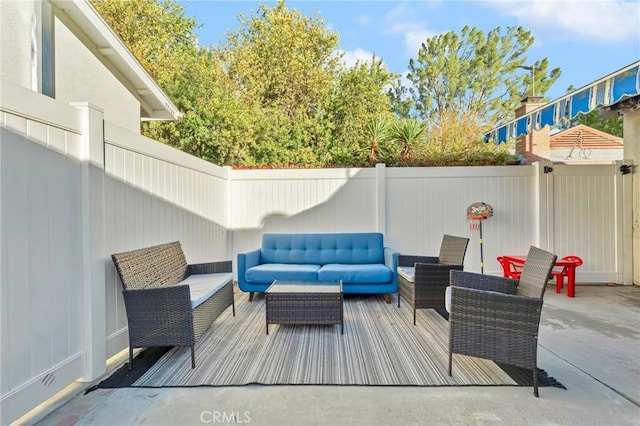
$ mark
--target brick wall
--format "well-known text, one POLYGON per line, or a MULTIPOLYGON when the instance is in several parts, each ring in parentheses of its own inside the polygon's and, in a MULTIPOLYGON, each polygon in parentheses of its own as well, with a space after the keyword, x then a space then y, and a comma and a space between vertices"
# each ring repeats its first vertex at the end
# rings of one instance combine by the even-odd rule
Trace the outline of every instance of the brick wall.
MULTIPOLYGON (((530 164, 536 161, 545 160, 549 160, 550 156, 550 127, 547 126, 539 130, 533 130, 528 135, 524 135, 517 139, 515 146, 517 154, 520 154, 525 160, 526 164, 530 164)), ((515 118, 520 117, 546 104, 543 97, 528 97, 523 99, 521 104, 515 112, 515 118)))

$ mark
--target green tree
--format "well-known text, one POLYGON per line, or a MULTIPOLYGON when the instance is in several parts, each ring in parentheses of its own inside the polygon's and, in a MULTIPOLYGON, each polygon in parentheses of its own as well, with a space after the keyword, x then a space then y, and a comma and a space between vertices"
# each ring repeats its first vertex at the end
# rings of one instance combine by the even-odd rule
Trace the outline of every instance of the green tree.
POLYGON ((389 99, 391 110, 396 116, 397 118, 402 119, 410 118, 414 115, 415 107, 415 101, 407 87, 402 82, 401 78, 399 77, 392 81, 387 91, 387 95, 389 99))
POLYGON ((253 118, 266 122, 256 122, 251 136, 250 151, 257 165, 281 165, 295 163, 297 158, 303 164, 316 164, 323 161, 315 147, 322 146, 329 139, 330 129, 326 113, 340 58, 336 54, 338 43, 338 34, 325 28, 324 23, 318 16, 306 17, 296 10, 289 10, 282 0, 272 7, 261 4, 258 10, 249 16, 239 15, 241 29, 228 34, 220 52, 226 70, 238 89, 239 98, 254 110, 262 110, 253 118))
POLYGON ((623 137, 623 118, 621 115, 614 118, 606 118, 600 115, 599 110, 593 110, 584 114, 579 114, 572 120, 572 124, 570 127, 580 124, 585 125, 617 137, 623 137))
POLYGON ((174 1, 139 0, 133 1, 109 0, 95 0, 91 3, 115 31, 136 57, 169 96, 183 114, 182 120, 171 122, 144 122, 140 128, 144 135, 218 164, 231 164, 244 161, 247 156, 246 136, 251 127, 251 108, 234 96, 234 83, 227 76, 215 50, 210 50, 198 44, 195 32, 197 25, 193 18, 185 16, 183 8, 174 1))
POLYGON ((385 90, 395 76, 387 70, 382 60, 374 56, 368 62, 358 62, 352 67, 342 69, 339 73, 337 84, 331 99, 328 111, 332 124, 332 144, 329 150, 333 163, 362 166, 370 164, 374 165, 371 160, 378 157, 376 149, 372 153, 371 123, 377 121, 389 121, 392 117, 389 103, 385 90))
POLYGON ((418 59, 410 59, 408 79, 413 84, 410 89, 415 101, 416 110, 421 117, 431 123, 439 123, 447 111, 453 111, 478 123, 493 124, 511 118, 520 100, 531 93, 532 75, 535 74, 535 90, 537 95, 543 95, 561 74, 559 68, 549 70, 547 58, 534 62, 535 73, 529 73, 518 68, 527 65, 526 52, 535 40, 530 32, 520 27, 507 27, 505 34, 499 26, 486 34, 477 28, 465 26, 459 35, 453 31, 430 38, 423 43, 418 53, 418 59))
MULTIPOLYGON (((423 120, 416 117, 420 110, 424 116, 431 112, 425 98, 416 104, 399 83, 399 77, 387 71, 381 59, 375 57, 349 68, 342 66, 337 33, 327 29, 318 14, 308 18, 296 10, 289 10, 282 0, 271 7, 263 5, 249 17, 240 14, 241 29, 229 34, 220 46, 203 47, 197 43, 195 20, 184 15, 184 9, 174 0, 91 0, 96 8, 170 97, 183 114, 182 119, 174 122, 147 122, 142 125, 143 134, 218 164, 253 166, 290 166, 316 167, 325 165, 366 166, 381 162, 397 165, 438 164, 437 155, 424 156, 431 137, 423 120)), ((457 104, 453 102, 445 107, 453 111, 457 104)), ((523 84, 529 74, 521 73, 523 84)), ((466 121, 468 115, 457 115, 466 121)), ((545 87, 536 81, 536 87, 545 87)))
POLYGON ((198 47, 194 30, 198 27, 194 18, 185 16, 183 8, 175 2, 170 0, 139 0, 133 1, 111 0, 92 0, 92 4, 100 14, 109 24, 141 63, 160 85, 165 90, 170 91, 174 86, 176 79, 180 80, 184 77, 185 69, 191 67, 196 60, 198 47))

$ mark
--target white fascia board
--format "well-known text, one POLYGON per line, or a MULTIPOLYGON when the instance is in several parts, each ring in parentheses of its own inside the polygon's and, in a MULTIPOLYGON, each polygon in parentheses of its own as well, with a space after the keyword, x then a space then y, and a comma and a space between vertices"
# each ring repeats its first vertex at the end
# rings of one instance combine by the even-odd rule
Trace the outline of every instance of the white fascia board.
POLYGON ((144 114, 141 120, 176 120, 182 115, 178 109, 125 45, 87 0, 49 0, 54 7, 58 9, 57 17, 67 25, 88 49, 115 75, 140 103, 144 114))

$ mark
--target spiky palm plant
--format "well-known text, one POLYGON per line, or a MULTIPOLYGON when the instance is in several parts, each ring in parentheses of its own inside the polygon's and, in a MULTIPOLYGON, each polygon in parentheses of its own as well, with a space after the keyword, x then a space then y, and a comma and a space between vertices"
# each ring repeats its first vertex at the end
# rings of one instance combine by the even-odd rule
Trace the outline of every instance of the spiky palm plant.
POLYGON ((426 132, 427 127, 425 123, 421 122, 414 118, 409 119, 404 119, 398 122, 394 127, 394 137, 398 142, 400 146, 400 161, 405 165, 409 165, 411 160, 411 153, 416 144, 422 140, 426 132))
POLYGON ((372 166, 376 164, 380 161, 381 154, 386 144, 392 138, 389 132, 390 128, 389 122, 383 117, 372 117, 366 126, 366 137, 369 142, 369 151, 367 157, 368 163, 372 166))

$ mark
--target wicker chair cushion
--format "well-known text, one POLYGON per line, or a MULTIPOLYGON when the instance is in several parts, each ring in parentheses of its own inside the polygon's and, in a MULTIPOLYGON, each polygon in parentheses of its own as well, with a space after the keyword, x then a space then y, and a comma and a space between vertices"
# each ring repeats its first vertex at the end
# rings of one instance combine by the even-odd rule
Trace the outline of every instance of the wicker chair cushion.
POLYGON ((191 306, 194 309, 207 300, 234 278, 231 272, 227 273, 223 273, 201 274, 191 275, 177 285, 189 285, 191 306))
POLYGON ((448 313, 452 312, 451 311, 451 288, 449 285, 445 290, 445 308, 448 313))
MULTIPOLYGON (((445 308, 448 313, 452 312, 451 311, 451 288, 449 285, 445 290, 445 308)), ((496 292, 485 290, 482 291, 485 293, 490 293, 503 294, 505 293, 496 292)))
POLYGON ((413 283, 415 282, 415 267, 398 266, 397 271, 398 275, 402 276, 406 281, 413 283))

